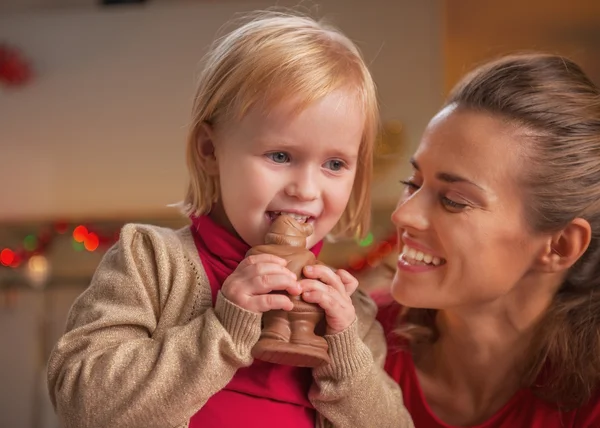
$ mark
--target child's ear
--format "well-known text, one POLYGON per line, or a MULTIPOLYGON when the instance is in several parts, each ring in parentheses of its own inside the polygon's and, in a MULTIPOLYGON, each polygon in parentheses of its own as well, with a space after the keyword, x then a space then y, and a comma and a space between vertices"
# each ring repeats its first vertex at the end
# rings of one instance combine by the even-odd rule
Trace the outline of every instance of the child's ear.
POLYGON ((549 239, 538 259, 538 265, 541 270, 547 272, 560 272, 568 269, 575 264, 580 257, 584 254, 588 247, 591 239, 591 227, 588 221, 581 218, 576 218, 569 223, 565 228, 553 235, 549 239))
POLYGON ((198 154, 201 159, 207 174, 212 175, 218 175, 218 163, 216 158, 216 154, 214 142, 214 131, 211 125, 204 121, 200 126, 197 136, 197 148, 198 154))

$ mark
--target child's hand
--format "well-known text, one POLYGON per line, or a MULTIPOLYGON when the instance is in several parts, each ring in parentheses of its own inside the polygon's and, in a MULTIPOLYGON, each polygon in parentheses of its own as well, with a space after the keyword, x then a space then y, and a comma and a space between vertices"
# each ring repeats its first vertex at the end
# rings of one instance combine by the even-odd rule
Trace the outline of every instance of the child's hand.
POLYGON ((351 300, 351 296, 358 286, 358 282, 351 274, 341 268, 335 272, 325 265, 305 266, 303 273, 306 278, 299 281, 302 288, 302 297, 306 302, 315 303, 322 307, 326 313, 327 329, 326 334, 335 334, 344 330, 352 324, 356 317, 355 309, 351 300))
POLYGON ((224 281, 221 291, 226 298, 235 304, 249 311, 260 313, 275 309, 291 310, 294 306, 288 296, 281 294, 268 294, 273 290, 284 290, 293 295, 299 295, 301 291, 295 274, 286 267, 287 261, 279 257, 268 254, 250 255, 244 259, 230 276, 224 281))

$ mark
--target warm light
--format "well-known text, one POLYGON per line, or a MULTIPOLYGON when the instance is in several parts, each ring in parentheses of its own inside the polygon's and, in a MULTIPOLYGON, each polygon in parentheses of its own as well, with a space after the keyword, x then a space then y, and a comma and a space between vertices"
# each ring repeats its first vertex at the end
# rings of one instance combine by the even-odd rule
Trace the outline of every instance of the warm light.
POLYGON ((353 270, 359 270, 363 268, 365 263, 363 257, 355 255, 354 255, 350 257, 349 263, 349 267, 353 270))
POLYGON ((378 266, 379 265, 381 261, 380 256, 379 258, 377 254, 372 254, 367 257, 367 264, 371 267, 373 268, 378 266))
POLYGON ((99 244, 99 240, 98 236, 94 233, 89 233, 86 238, 84 242, 85 249, 86 248, 89 252, 94 251, 98 248, 99 244))
POLYGON ((392 120, 388 122, 387 122, 385 126, 386 129, 389 133, 394 134, 401 134, 403 130, 403 123, 397 120, 392 120))
POLYGON ((0 253, 0 262, 5 266, 10 266, 14 261, 15 255, 13 251, 7 248, 3 249, 0 253))
POLYGON ((10 265, 10 267, 15 268, 19 267, 20 264, 22 260, 21 260, 22 258, 20 254, 18 253, 14 253, 14 257, 12 262, 10 265))
POLYGON ((80 243, 84 242, 89 232, 88 231, 86 227, 80 225, 75 228, 73 232, 73 236, 74 240, 80 243))
POLYGON ((39 255, 34 255, 28 261, 26 274, 29 279, 33 288, 41 288, 45 285, 47 280, 49 276, 49 264, 45 256, 39 255))
POLYGON ((68 226, 67 222, 63 221, 57 221, 54 226, 57 233, 62 234, 66 233, 68 226))
POLYGON ((377 252, 380 257, 385 257, 391 253, 393 249, 390 243, 384 241, 380 244, 377 252))

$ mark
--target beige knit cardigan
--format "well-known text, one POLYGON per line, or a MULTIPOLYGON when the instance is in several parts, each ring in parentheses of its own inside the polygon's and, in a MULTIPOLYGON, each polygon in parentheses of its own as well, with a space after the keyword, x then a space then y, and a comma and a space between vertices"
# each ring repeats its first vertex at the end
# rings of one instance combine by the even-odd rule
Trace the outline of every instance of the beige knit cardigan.
MULTIPOLYGON (((123 227, 119 242, 106 253, 89 286, 77 299, 70 310, 65 333, 58 341, 50 356, 47 376, 51 400, 64 428, 187 428, 190 419, 212 395, 225 387, 239 368, 252 365, 251 349, 260 335, 261 315, 242 309, 219 294, 213 308, 210 285, 204 271, 189 226, 177 231, 153 226, 130 224, 123 227)), ((332 364, 313 370, 314 381, 308 397, 319 413, 316 427, 413 427, 403 403, 400 388, 382 371, 386 348, 381 326, 375 321, 376 307, 361 291, 353 294, 358 320, 343 332, 326 337, 332 364)))

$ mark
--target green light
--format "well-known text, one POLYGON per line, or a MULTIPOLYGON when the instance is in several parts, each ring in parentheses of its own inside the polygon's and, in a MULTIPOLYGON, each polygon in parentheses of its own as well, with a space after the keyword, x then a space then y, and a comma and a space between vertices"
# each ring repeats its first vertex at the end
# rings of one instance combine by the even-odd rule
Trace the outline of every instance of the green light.
POLYGON ((74 250, 79 252, 84 250, 85 247, 83 242, 81 242, 81 243, 74 240, 73 239, 72 244, 74 250))
POLYGON ((24 248, 28 251, 34 251, 37 247, 37 238, 33 235, 29 235, 24 238, 24 244, 23 242, 24 248))
POLYGON ((374 237, 372 233, 369 232, 367 236, 363 239, 359 241, 359 246, 364 247, 370 246, 373 242, 374 241, 374 237))

